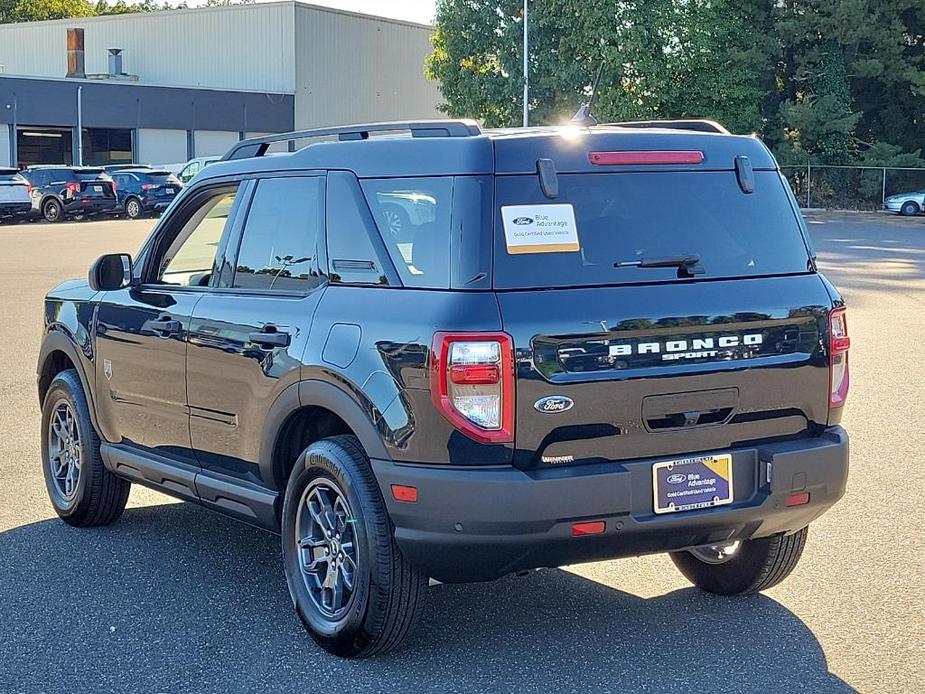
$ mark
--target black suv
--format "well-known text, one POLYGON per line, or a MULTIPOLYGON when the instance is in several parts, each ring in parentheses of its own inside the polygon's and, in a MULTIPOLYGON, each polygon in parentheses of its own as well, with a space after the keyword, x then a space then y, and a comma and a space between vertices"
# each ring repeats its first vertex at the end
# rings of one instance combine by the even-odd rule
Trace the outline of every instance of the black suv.
POLYGON ((118 204, 128 218, 137 219, 146 214, 160 213, 170 205, 183 186, 179 179, 171 171, 146 168, 116 170, 110 174, 115 184, 118 204))
POLYGON ((791 573, 801 555, 809 524, 844 495, 849 443, 839 423, 848 388, 848 339, 842 299, 820 272, 795 201, 772 156, 757 138, 732 136, 715 123, 685 122, 483 132, 470 121, 432 121, 332 128, 243 141, 186 187, 136 255, 103 255, 85 280, 66 282, 48 294, 38 377, 45 479, 55 511, 71 525, 107 524, 120 516, 134 481, 281 534, 284 571, 297 613, 319 645, 341 656, 365 656, 397 646, 408 634, 430 578, 445 582, 482 581, 529 569, 666 551, 690 581, 714 594, 741 595, 770 588, 791 573), (332 137, 281 156, 264 156, 271 142, 332 137))
POLYGON ((117 202, 112 179, 102 168, 62 166, 37 166, 26 169, 22 174, 32 186, 33 210, 49 222, 59 222, 72 217, 86 217, 107 213, 118 213, 117 202))

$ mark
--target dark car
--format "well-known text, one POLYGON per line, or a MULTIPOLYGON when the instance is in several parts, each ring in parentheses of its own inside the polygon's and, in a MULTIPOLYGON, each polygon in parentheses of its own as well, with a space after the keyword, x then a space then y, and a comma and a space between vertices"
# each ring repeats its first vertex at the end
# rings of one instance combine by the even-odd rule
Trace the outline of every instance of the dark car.
POLYGON ((20 175, 18 169, 0 167, 0 220, 20 218, 24 218, 31 214, 32 209, 31 188, 27 180, 20 175))
POLYGON ((102 168, 94 167, 50 166, 39 166, 26 169, 22 174, 32 186, 33 211, 49 222, 57 222, 74 217, 86 217, 117 212, 117 201, 112 179, 102 168))
POLYGON ((183 187, 179 179, 170 171, 151 169, 132 169, 115 171, 111 175, 116 185, 116 192, 119 205, 129 219, 137 219, 146 214, 159 213, 168 207, 183 187))
POLYGON ((449 120, 329 128, 241 142, 187 185, 136 255, 106 254, 91 267, 88 280, 67 281, 48 294, 38 376, 45 481, 56 513, 72 526, 102 525, 120 517, 133 481, 281 534, 283 566, 296 613, 319 645, 340 656, 367 656, 402 643, 420 611, 429 577, 442 582, 484 581, 529 569, 665 552, 692 583, 715 594, 742 595, 771 588, 797 567, 811 523, 843 497, 848 471, 848 438, 840 423, 848 389, 848 339, 843 299, 819 271, 799 209, 773 157, 761 142, 701 121, 483 132, 474 122, 449 120), (264 156, 271 143, 327 137, 287 155, 264 156), (426 202, 427 214, 407 214, 400 235, 390 223, 411 201, 426 202))

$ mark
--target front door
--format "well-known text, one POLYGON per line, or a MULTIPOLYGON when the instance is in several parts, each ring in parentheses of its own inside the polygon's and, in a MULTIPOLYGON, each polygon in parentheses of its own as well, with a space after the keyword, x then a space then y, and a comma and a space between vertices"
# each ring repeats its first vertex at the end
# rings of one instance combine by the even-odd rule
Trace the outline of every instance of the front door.
POLYGON ((323 289, 317 253, 323 244, 324 176, 267 177, 256 182, 246 219, 227 245, 225 267, 233 270, 221 274, 217 288, 195 306, 190 328, 187 376, 192 444, 201 465, 208 470, 264 485, 268 482, 260 467, 260 446, 267 415, 275 400, 290 386, 297 388, 302 355, 307 343, 312 316, 323 289))
POLYGON ((190 443, 186 375, 187 343, 194 308, 203 297, 212 281, 221 241, 231 218, 236 196, 236 186, 231 185, 196 196, 162 223, 154 242, 147 248, 150 257, 138 259, 142 269, 138 283, 118 291, 107 292, 99 302, 96 327, 97 340, 96 373, 98 415, 104 437, 111 442, 130 445, 186 462, 195 462, 190 443))

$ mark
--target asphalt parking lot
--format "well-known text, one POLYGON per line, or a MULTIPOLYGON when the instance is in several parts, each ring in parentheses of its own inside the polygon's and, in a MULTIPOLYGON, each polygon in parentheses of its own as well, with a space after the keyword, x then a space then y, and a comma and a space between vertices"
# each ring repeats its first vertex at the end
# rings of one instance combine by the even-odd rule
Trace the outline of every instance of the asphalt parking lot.
POLYGON ((44 292, 60 280, 83 275, 94 258, 105 251, 134 251, 153 223, 118 221, 0 226, 0 664, 0 692, 143 692, 364 691, 502 692, 735 691, 915 692, 925 690, 925 614, 921 599, 925 578, 925 521, 921 510, 925 479, 922 391, 925 385, 925 220, 849 214, 811 217, 809 221, 823 268, 848 298, 853 383, 844 422, 852 437, 852 470, 846 499, 813 525, 802 562, 790 579, 763 596, 729 600, 691 590, 666 557, 656 556, 546 571, 485 585, 432 587, 423 623, 405 651, 363 662, 343 662, 316 649, 292 612, 279 561, 276 537, 136 486, 123 519, 112 527, 74 530, 54 518, 42 483, 34 377, 44 292))

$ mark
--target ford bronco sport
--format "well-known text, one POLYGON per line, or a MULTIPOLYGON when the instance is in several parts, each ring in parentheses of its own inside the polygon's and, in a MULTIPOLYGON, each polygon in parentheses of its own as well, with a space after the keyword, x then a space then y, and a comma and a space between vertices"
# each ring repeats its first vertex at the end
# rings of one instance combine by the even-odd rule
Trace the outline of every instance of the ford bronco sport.
POLYGON ((430 578, 444 582, 483 581, 529 569, 666 551, 690 581, 713 594, 740 595, 770 588, 795 569, 811 523, 844 495, 848 465, 848 438, 839 423, 848 388, 848 338, 843 300, 819 271, 798 207, 772 156, 757 138, 731 135, 715 123, 692 121, 484 132, 473 122, 448 120, 328 128, 243 141, 181 192, 136 255, 104 255, 92 266, 88 280, 66 281, 48 294, 38 372, 44 475, 55 511, 76 527, 111 523, 123 512, 131 483, 139 483, 281 534, 284 573, 297 614, 319 645, 340 656, 365 656, 391 649, 406 639, 430 578), (292 153, 264 156, 274 142, 310 141, 292 153))

